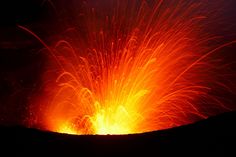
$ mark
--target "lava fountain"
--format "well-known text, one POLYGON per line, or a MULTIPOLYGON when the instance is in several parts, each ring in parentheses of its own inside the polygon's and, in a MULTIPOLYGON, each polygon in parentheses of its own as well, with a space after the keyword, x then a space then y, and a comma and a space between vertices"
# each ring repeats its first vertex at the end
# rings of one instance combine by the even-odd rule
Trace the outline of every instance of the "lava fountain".
POLYGON ((180 0, 176 1, 162 0, 156 2, 128 0, 124 2, 114 0, 107 2, 108 8, 90 7, 89 2, 85 2, 83 11, 80 15, 83 22, 83 27, 67 30, 68 35, 66 39, 60 40, 53 46, 49 46, 45 43, 35 34, 25 27, 20 27, 35 36, 46 48, 45 52, 50 52, 47 69, 42 78, 44 82, 42 96, 37 97, 30 112, 32 113, 31 122, 39 128, 63 133, 76 134, 124 134, 139 133, 169 128, 191 123, 198 120, 230 109, 217 94, 217 90, 229 90, 230 86, 226 82, 228 76, 227 66, 222 64, 221 60, 217 57, 224 48, 235 43, 235 41, 219 42, 222 37, 214 35, 206 30, 216 16, 217 7, 211 11, 203 1, 190 1, 180 0))

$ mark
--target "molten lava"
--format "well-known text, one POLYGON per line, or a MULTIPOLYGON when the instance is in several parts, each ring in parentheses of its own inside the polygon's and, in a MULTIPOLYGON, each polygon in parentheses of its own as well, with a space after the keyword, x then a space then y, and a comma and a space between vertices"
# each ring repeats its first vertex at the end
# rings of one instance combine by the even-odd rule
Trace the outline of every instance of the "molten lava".
MULTIPOLYGON (((48 65, 48 69, 43 76, 44 84, 43 89, 44 95, 37 99, 37 104, 33 112, 37 112, 37 118, 42 128, 53 131, 72 134, 124 134, 139 133, 169 128, 190 123, 216 113, 215 109, 219 108, 223 111, 229 109, 212 92, 213 90, 225 88, 218 76, 225 71, 218 66, 219 62, 214 56, 215 53, 220 53, 221 49, 235 42, 212 44, 219 38, 203 30, 210 23, 208 18, 214 16, 214 12, 206 11, 204 2, 184 1, 160 1, 153 3, 134 1, 121 2, 117 0, 110 4, 108 9, 91 8, 85 10, 83 14, 83 33, 73 30, 72 35, 65 40, 61 40, 54 46, 48 46, 42 42, 51 54, 48 65)), ((21 27, 29 32, 26 28, 21 27)))

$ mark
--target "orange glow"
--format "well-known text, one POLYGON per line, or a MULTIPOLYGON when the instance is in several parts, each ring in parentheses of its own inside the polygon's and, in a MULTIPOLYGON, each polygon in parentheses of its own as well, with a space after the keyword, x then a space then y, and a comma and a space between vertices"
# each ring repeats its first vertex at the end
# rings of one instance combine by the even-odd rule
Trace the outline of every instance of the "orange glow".
POLYGON ((145 2, 124 2, 114 1, 115 5, 107 13, 94 9, 88 9, 84 15, 86 19, 84 23, 86 37, 76 37, 84 42, 72 38, 68 41, 62 40, 52 47, 45 45, 52 57, 48 69, 43 78, 44 82, 44 97, 37 99, 37 114, 45 129, 62 133, 77 134, 124 134, 139 133, 169 128, 190 123, 213 114, 204 110, 208 108, 220 107, 223 111, 228 109, 218 99, 209 93, 216 84, 220 84, 217 79, 217 74, 221 69, 217 68, 215 59, 212 55, 219 52, 222 48, 233 43, 208 46, 209 41, 215 41, 219 38, 204 32, 204 28, 208 22, 208 17, 215 15, 204 10, 204 3, 188 2, 179 0, 178 2, 160 1, 153 6, 145 2))

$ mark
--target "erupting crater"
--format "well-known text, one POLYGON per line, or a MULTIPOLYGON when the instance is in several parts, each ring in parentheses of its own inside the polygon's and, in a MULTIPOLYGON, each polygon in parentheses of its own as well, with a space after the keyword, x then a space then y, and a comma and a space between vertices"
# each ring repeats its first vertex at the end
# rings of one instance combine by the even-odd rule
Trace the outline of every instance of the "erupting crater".
MULTIPOLYGON (((223 63, 217 57, 224 48, 235 43, 235 41, 220 43, 216 41, 221 38, 204 30, 213 24, 211 20, 215 15, 215 10, 208 10, 204 1, 190 1, 180 0, 176 1, 162 0, 155 2, 138 1, 130 0, 124 2, 114 0, 109 3, 107 8, 85 7, 81 19, 84 30, 75 29, 68 31, 68 37, 59 41, 53 46, 49 46, 34 33, 23 26, 18 26, 35 36, 45 47, 45 52, 49 53, 47 69, 43 75, 43 94, 36 98, 31 109, 33 115, 31 120, 40 128, 63 133, 76 134, 125 134, 140 133, 169 128, 191 123, 217 113, 217 108, 224 112, 231 109, 211 91, 225 90, 230 86, 224 82, 228 75, 223 75, 228 72, 222 68, 223 63)), ((84 6, 90 6, 85 1, 84 6)))

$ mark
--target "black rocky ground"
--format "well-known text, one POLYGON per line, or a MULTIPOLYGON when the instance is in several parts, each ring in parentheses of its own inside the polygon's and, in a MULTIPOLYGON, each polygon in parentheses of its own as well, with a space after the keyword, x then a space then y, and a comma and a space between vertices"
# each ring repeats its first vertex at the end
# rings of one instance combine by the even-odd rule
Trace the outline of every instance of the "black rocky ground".
POLYGON ((0 127, 0 153, 10 155, 20 156, 25 155, 36 156, 40 155, 45 156, 51 155, 56 156, 89 156, 93 155, 100 156, 165 156, 169 155, 180 156, 213 156, 217 155, 224 156, 235 156, 236 140, 236 112, 230 112, 217 116, 192 124, 171 129, 147 133, 130 135, 113 135, 103 136, 99 135, 81 136, 62 134, 43 131, 21 127, 0 127))

